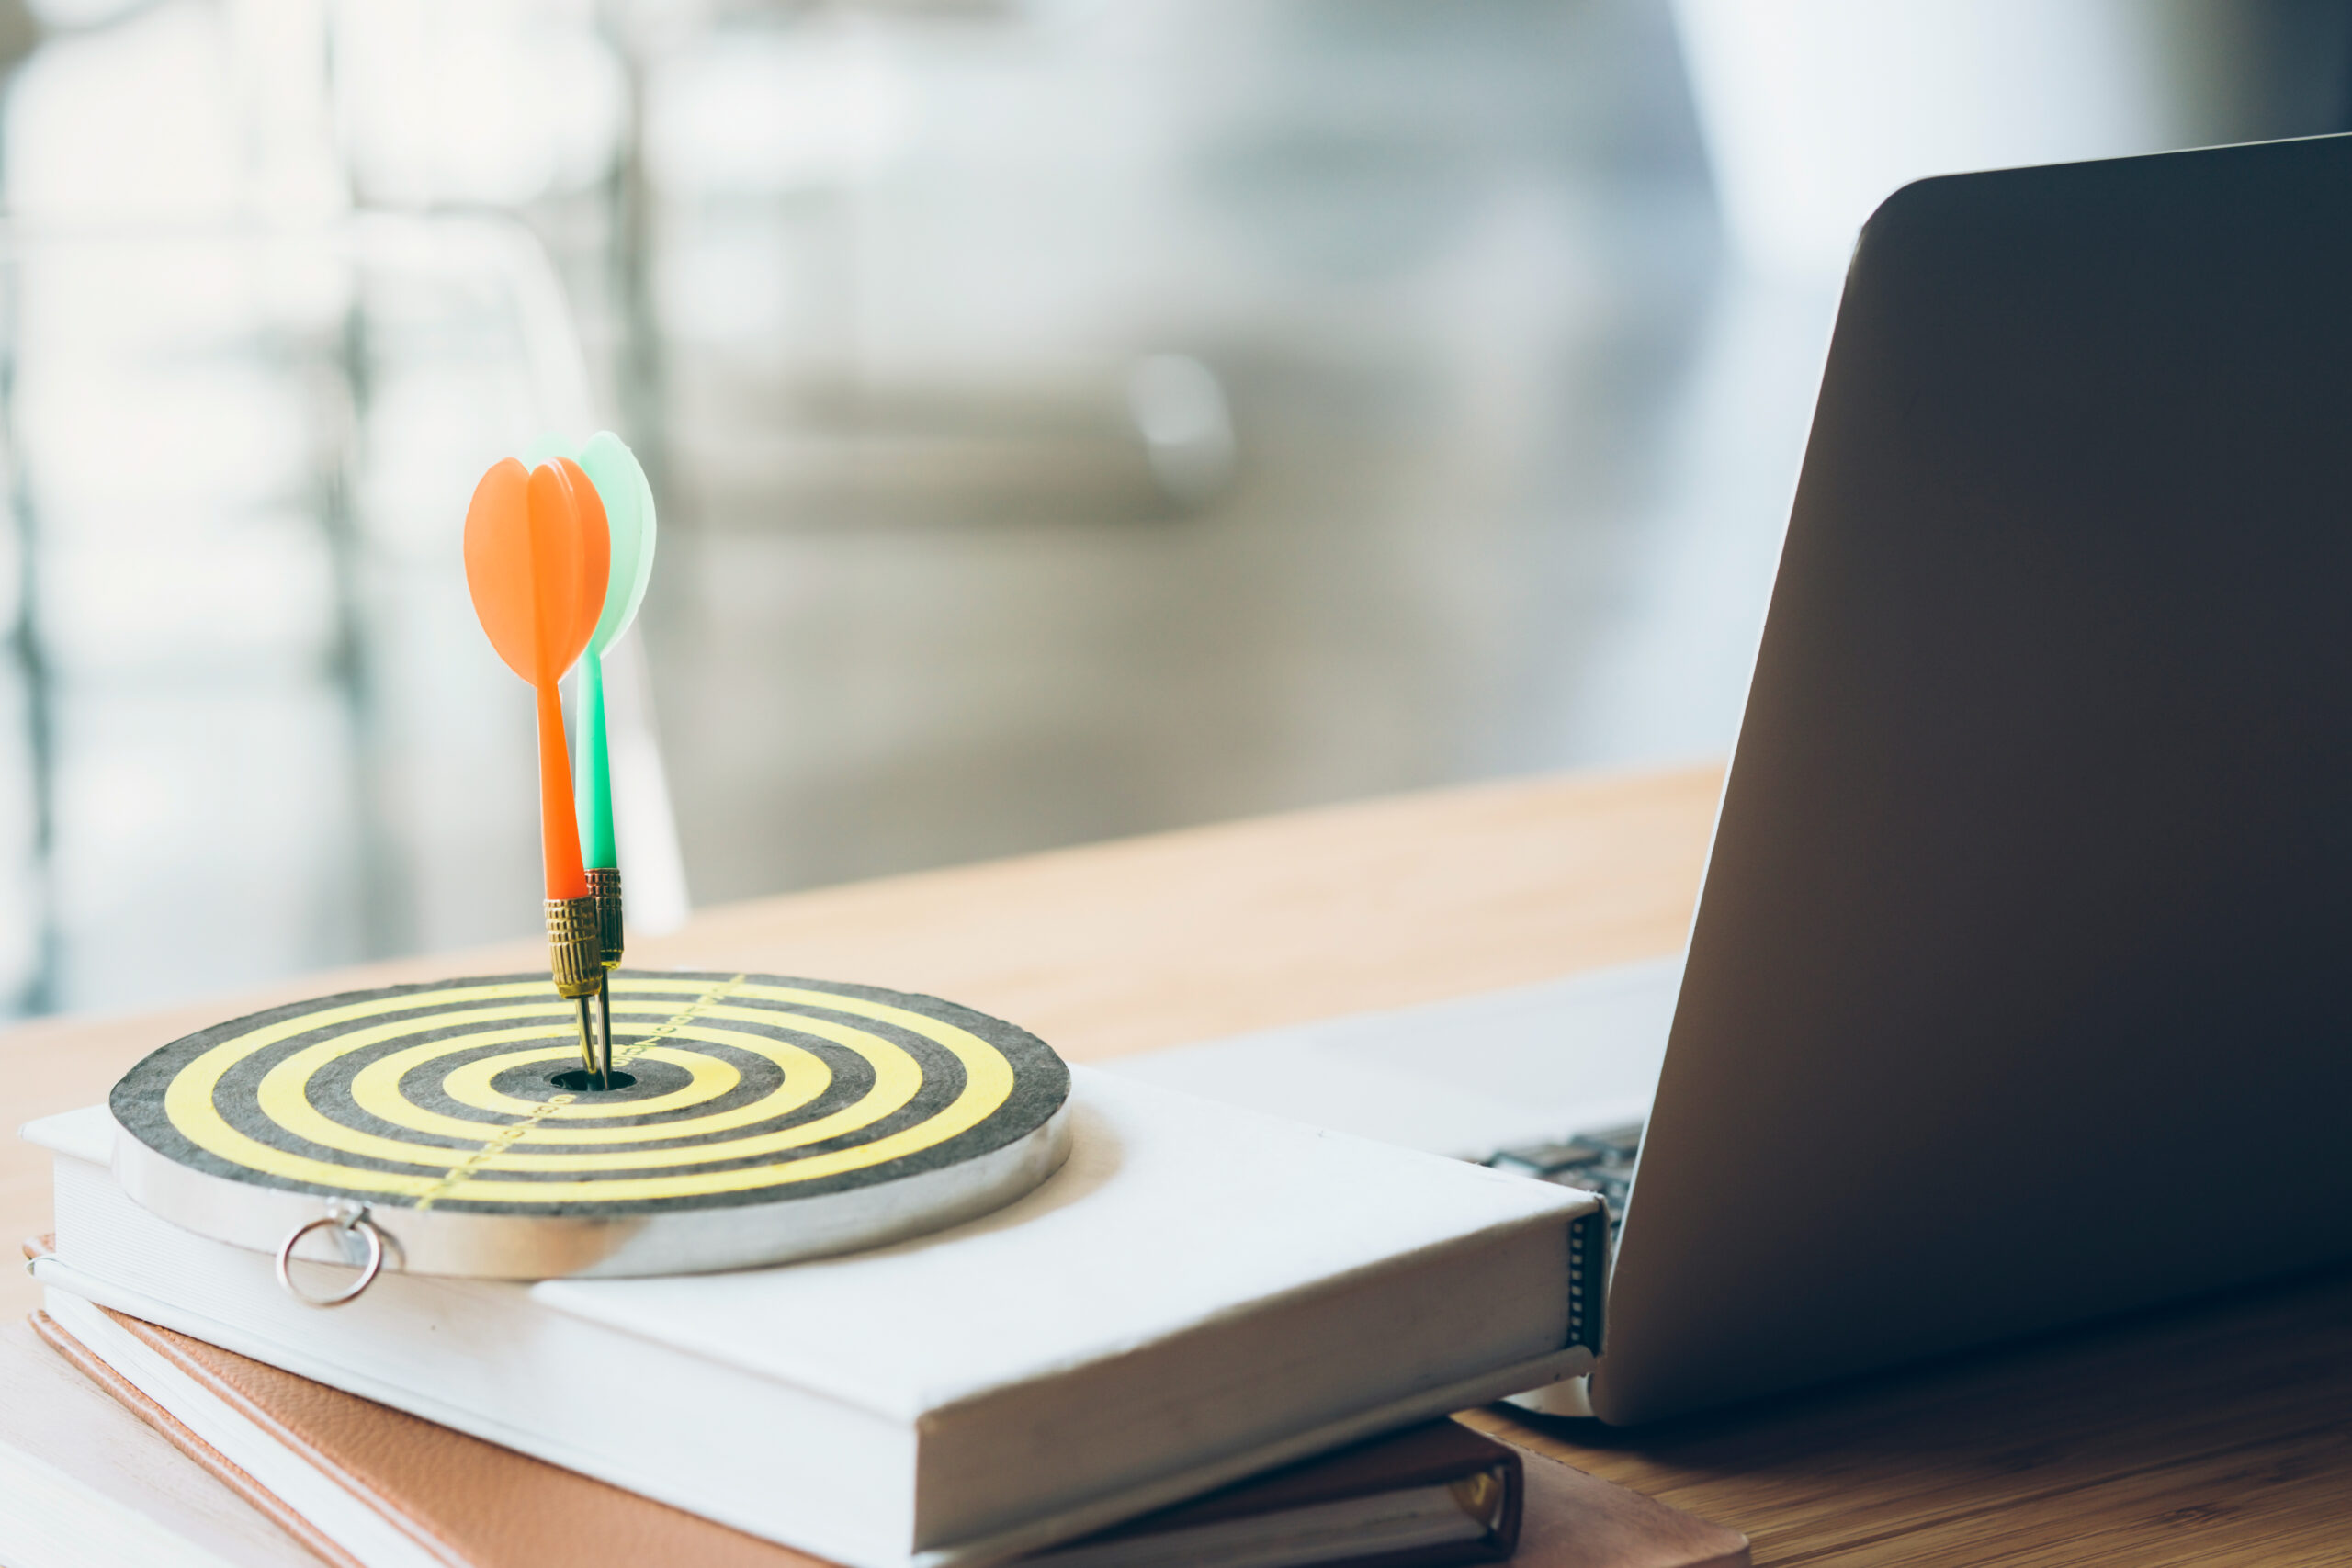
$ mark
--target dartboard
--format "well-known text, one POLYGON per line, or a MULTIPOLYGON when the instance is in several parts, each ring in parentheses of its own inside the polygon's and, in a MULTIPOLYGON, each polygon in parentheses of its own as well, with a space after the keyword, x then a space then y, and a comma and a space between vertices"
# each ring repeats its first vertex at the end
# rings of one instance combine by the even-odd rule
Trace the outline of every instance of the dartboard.
POLYGON ((778 1261, 902 1237, 965 1218, 1015 1198, 1051 1173, 1062 1156, 1069 1069, 1043 1042, 1012 1024, 933 998, 825 981, 753 975, 618 972, 610 979, 615 1076, 608 1089, 582 1085, 574 1010, 541 975, 470 978, 326 997, 217 1024, 157 1050, 115 1087, 119 1173, 134 1197, 177 1223, 222 1239, 267 1249, 329 1203, 364 1204, 408 1271, 531 1278, 555 1274, 673 1272, 778 1261))

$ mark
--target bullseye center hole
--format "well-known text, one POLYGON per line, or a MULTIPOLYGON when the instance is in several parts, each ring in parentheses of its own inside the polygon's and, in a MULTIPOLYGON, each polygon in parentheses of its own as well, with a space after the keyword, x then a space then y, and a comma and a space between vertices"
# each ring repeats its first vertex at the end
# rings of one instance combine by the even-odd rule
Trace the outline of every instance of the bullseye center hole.
POLYGON ((637 1081, 635 1076, 616 1068, 610 1074, 608 1082, 600 1082, 596 1075, 584 1068, 571 1068, 550 1075, 549 1080, 557 1089, 569 1092, 596 1092, 604 1089, 619 1090, 633 1087, 637 1081))

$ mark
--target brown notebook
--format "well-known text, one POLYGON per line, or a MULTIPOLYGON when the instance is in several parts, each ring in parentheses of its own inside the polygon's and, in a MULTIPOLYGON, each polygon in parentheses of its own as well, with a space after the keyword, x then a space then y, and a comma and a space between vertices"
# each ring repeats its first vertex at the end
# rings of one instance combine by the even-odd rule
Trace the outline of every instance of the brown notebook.
MULTIPOLYGON (((559 1562, 571 1568, 684 1562, 713 1568, 831 1568, 818 1559, 111 1311, 116 1325, 453 1568, 518 1568, 559 1562)), ((1748 1562, 1746 1539, 1567 1467, 1497 1443, 1443 1421, 1288 1468, 1059 1549, 1073 1554, 1096 1543, 1175 1544, 1180 1533, 1288 1517, 1325 1505, 1440 1486, 1483 1529, 1474 1539, 1348 1559, 1384 1568, 1427 1568, 1509 1558, 1533 1568, 1734 1568, 1748 1562)), ((365 1568, 358 1559, 215 1450, 43 1312, 32 1323, 46 1341, 174 1443, 337 1568, 365 1568)), ((1029 1561, 1048 1568, 1058 1551, 1029 1561)))

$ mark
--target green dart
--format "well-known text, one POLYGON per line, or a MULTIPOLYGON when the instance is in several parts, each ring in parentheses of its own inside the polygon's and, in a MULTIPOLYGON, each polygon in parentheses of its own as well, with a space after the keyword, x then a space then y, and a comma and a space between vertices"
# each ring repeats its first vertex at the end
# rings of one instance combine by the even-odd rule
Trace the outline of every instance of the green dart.
MULTIPOLYGON (((641 467, 628 447, 611 432, 598 432, 575 452, 555 441, 541 442, 542 457, 571 457, 589 478, 602 502, 610 535, 610 565, 603 609, 580 663, 575 721, 575 804, 590 891, 597 902, 603 966, 608 972, 620 964, 624 947, 622 897, 614 822, 602 664, 603 654, 629 627, 643 600, 654 558, 656 526, 654 500, 641 467)), ((609 988, 599 988, 601 1055, 608 1066, 612 1044, 609 988)))

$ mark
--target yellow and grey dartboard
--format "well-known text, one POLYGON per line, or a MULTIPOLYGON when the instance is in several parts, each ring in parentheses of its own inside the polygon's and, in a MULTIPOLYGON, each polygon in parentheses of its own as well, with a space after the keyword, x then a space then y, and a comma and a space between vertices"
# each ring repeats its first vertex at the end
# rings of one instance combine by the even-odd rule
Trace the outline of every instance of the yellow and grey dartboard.
POLYGON ((362 1214, 385 1267, 422 1273, 514 1279, 691 1272, 786 1261, 896 1240, 978 1215, 1025 1193, 1058 1168, 1067 1146, 1068 1068, 1048 1046, 1018 1027, 937 998, 851 985, 766 976, 618 971, 611 980, 615 1084, 600 1090, 580 1082, 575 1012, 542 975, 472 978, 321 998, 219 1024, 163 1047, 135 1066, 113 1089, 118 1176, 135 1200, 187 1229, 284 1258, 297 1233, 362 1214))

